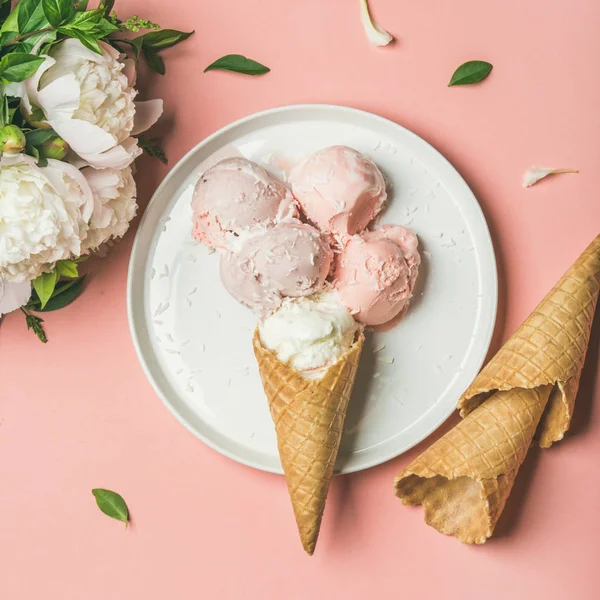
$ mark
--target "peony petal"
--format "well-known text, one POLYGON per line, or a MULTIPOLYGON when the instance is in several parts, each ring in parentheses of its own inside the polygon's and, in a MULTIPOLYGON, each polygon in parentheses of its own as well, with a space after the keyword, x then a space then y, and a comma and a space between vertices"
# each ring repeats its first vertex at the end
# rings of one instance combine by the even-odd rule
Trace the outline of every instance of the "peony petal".
POLYGON ((49 119, 48 121, 59 135, 69 144, 73 151, 85 158, 84 155, 91 156, 104 152, 114 147, 117 142, 113 136, 99 127, 81 119, 55 120, 49 119))
POLYGON ((80 101, 80 85, 74 74, 69 74, 59 78, 47 85, 37 93, 37 100, 31 100, 36 104, 42 108, 47 118, 48 122, 54 121, 71 119, 75 111, 78 109, 80 101))
POLYGON ((39 86, 41 78, 48 69, 53 66, 56 62, 51 56, 45 56, 45 60, 34 74, 24 82, 25 84, 26 95, 29 102, 40 106, 38 97, 39 91, 39 86))
POLYGON ((29 281, 20 283, 9 282, 0 280, 0 317, 19 308, 27 303, 31 295, 31 284, 29 281))
POLYGON ((126 55, 122 55, 118 58, 124 65, 122 70, 123 74, 127 77, 128 81, 128 85, 132 87, 136 85, 137 73, 135 60, 130 58, 122 58, 126 55))
POLYGON ((155 99, 153 100, 137 102, 135 104, 135 112, 134 125, 131 134, 136 135, 145 131, 157 122, 163 112, 163 99, 155 99))
POLYGON ((48 159, 48 168, 42 168, 43 173, 50 179, 49 175, 53 173, 53 169, 64 173, 72 179, 76 181, 81 189, 84 201, 80 209, 83 221, 88 222, 91 218, 94 206, 94 200, 92 191, 87 180, 80 170, 66 162, 53 159, 48 159))
POLYGON ((130 165, 142 152, 141 148, 137 145, 137 139, 129 137, 122 144, 100 154, 88 154, 79 153, 82 158, 90 165, 98 169, 111 167, 112 168, 121 169, 130 165))

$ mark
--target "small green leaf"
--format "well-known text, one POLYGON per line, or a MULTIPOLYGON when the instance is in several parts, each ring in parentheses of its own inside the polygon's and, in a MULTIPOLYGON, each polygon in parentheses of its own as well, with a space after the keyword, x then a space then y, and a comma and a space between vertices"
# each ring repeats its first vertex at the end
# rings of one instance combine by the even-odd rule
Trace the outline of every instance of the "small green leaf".
POLYGON ((33 280, 33 286, 40 300, 42 309, 44 308, 50 299, 54 291, 58 277, 56 270, 54 270, 48 273, 44 273, 33 280))
POLYGON ((61 260, 56 263, 56 270, 59 276, 60 277, 64 277, 74 279, 79 276, 77 263, 73 260, 61 260))
POLYGON ((222 70, 245 74, 252 75, 259 75, 264 74, 270 71, 269 68, 253 60, 237 54, 231 54, 222 57, 214 62, 204 69, 204 72, 215 70, 222 70))
POLYGON ((28 145, 36 146, 42 143, 52 137, 56 136, 56 132, 51 128, 43 128, 41 129, 36 129, 26 132, 25 135, 28 145))
POLYGON ((56 28, 63 24, 73 17, 74 13, 74 9, 72 0, 42 0, 42 5, 44 13, 49 23, 56 28))
POLYGON ((101 511, 108 516, 114 519, 124 522, 126 527, 127 527, 129 520, 129 511, 127 505, 122 497, 118 493, 104 489, 97 488, 92 490, 92 494, 94 495, 97 504, 101 511))
POLYGON ((17 5, 14 10, 10 13, 2 25, 0 29, 0 33, 11 32, 18 33, 18 20, 19 6, 17 5))
POLYGON ((4 56, 0 61, 0 78, 6 82, 19 82, 23 81, 36 72, 40 65, 44 62, 44 58, 29 54, 23 53, 12 53, 4 56))
POLYGON ((47 343, 47 338, 44 330, 41 324, 45 321, 39 317, 30 314, 25 310, 21 307, 21 311, 25 314, 26 318, 26 322, 28 330, 32 330, 38 338, 42 343, 47 343))
POLYGON ((59 32, 74 38, 78 39, 84 46, 97 54, 101 55, 102 52, 98 43, 94 37, 91 37, 86 34, 76 30, 72 30, 68 32, 63 31, 63 28, 59 28, 59 32))
POLYGON ((142 50, 145 59, 150 69, 162 75, 166 74, 165 73, 165 65, 163 59, 154 51, 143 48, 142 50))
MULTIPOLYGON (((53 295, 48 301, 45 307, 31 308, 37 312, 50 312, 61 309, 71 304, 83 292, 83 285, 86 276, 84 275, 77 278, 57 285, 56 289, 53 295)), ((32 306, 40 306, 35 304, 32 306)))
POLYGON ((17 17, 18 31, 20 34, 24 34, 39 30, 49 25, 49 23, 44 13, 41 0, 20 0, 15 10, 18 11, 17 17))
POLYGON ((142 148, 143 152, 153 158, 157 158, 166 165, 168 161, 166 155, 164 151, 160 145, 160 138, 156 137, 147 139, 141 134, 138 138, 138 143, 140 148, 142 148))
POLYGON ((453 74, 448 86, 448 87, 460 85, 468 85, 480 82, 489 75, 494 65, 484 61, 468 61, 458 67, 453 74))
POLYGON ((186 32, 170 29, 163 29, 165 30, 152 31, 142 36, 141 35, 143 47, 156 51, 158 51, 175 46, 177 44, 189 38, 195 31, 186 32))

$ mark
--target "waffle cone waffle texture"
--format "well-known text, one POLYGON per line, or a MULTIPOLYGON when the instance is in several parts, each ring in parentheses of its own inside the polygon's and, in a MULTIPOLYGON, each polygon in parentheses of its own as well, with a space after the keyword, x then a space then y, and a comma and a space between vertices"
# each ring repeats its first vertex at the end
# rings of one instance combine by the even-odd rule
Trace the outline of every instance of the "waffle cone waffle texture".
POLYGON ((253 346, 263 386, 275 426, 280 457, 302 544, 308 554, 313 555, 319 532, 329 486, 339 449, 347 408, 354 382, 364 340, 362 331, 349 351, 330 367, 320 379, 311 380, 303 377, 296 371, 278 360, 275 354, 263 347, 257 330, 254 335, 253 346))
POLYGON ((515 478, 536 433, 540 446, 545 448, 562 439, 570 425, 600 288, 600 234, 593 241, 533 312, 480 373, 457 403, 463 420, 422 454, 398 475, 394 483, 396 495, 407 505, 423 504, 426 522, 445 534, 453 535, 465 543, 484 543, 492 534, 512 488, 515 478))

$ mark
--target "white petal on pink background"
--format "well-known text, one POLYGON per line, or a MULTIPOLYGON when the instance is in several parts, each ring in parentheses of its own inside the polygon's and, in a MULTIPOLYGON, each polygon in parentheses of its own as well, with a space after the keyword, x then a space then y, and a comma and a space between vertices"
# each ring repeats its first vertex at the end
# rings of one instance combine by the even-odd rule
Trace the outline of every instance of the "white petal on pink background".
POLYGON ((368 0, 360 0, 361 20, 368 39, 372 44, 379 47, 388 45, 394 38, 382 27, 373 20, 369 9, 368 0))
POLYGON ((575 169, 558 169, 539 167, 534 166, 529 169, 526 172, 523 179, 523 187, 527 188, 532 186, 549 175, 554 175, 568 173, 578 173, 579 171, 575 169))
POLYGON ((28 301, 31 295, 31 283, 29 282, 16 283, 12 282, 7 282, 0 279, 0 317, 25 305, 28 301))
POLYGON ((152 100, 135 102, 135 108, 134 125, 131 134, 136 135, 144 132, 157 122, 163 112, 163 99, 156 99, 152 100))

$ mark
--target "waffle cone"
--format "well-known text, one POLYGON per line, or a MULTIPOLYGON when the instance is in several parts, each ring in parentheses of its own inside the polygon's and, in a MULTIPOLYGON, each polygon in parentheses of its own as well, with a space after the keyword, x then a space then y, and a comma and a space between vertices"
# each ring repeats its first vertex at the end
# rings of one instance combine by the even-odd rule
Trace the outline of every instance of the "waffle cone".
POLYGON ((548 447, 554 442, 562 439, 570 424, 590 335, 591 327, 600 288, 600 235, 598 235, 549 293, 482 371, 459 400, 458 407, 462 416, 467 415, 484 401, 493 391, 517 388, 531 389, 548 384, 553 385, 547 409, 541 420, 539 435, 539 442, 542 447, 548 447))
POLYGON ((254 352, 276 430, 279 453, 303 547, 309 555, 313 554, 318 536, 326 499, 340 444, 345 417, 364 340, 362 332, 347 353, 326 371, 322 378, 314 380, 305 379, 296 371, 278 360, 274 354, 262 346, 257 330, 253 339, 254 352))
POLYGON ((537 430, 540 446, 546 447, 563 438, 570 424, 600 288, 600 234, 593 241, 540 304, 481 372, 460 399, 458 405, 463 420, 409 465, 395 480, 396 495, 407 505, 424 505, 426 522, 442 532, 456 537, 466 543, 483 543, 491 536, 509 495, 519 468, 537 430))
POLYGON ((550 396, 551 386, 547 385, 531 389, 517 388, 497 393, 470 413, 456 426, 422 454, 398 475, 394 483, 396 494, 405 505, 423 504, 426 522, 443 533, 456 536, 461 542, 482 544, 490 537, 503 510, 518 471, 525 457, 550 396))

